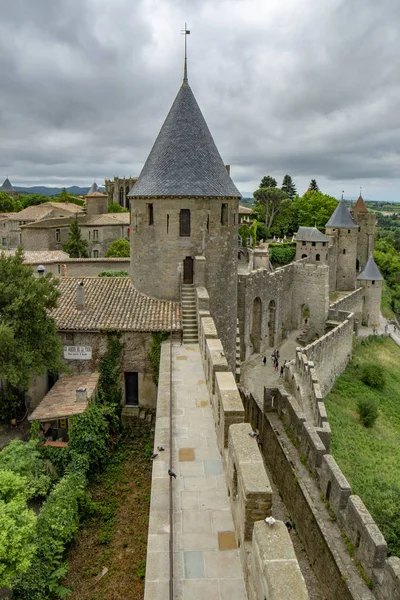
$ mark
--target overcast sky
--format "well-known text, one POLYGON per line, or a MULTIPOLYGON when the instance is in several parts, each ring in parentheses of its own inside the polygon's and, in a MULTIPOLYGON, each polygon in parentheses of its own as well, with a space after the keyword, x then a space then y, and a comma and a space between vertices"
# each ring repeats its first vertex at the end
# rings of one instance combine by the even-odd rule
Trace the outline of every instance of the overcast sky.
POLYGON ((310 178, 315 177, 324 192, 337 196, 357 197, 362 185, 364 198, 400 200, 400 0, 176 0, 3 0, 0 24, 0 180, 8 175, 14 185, 89 185, 113 176, 138 176, 182 81, 183 37, 179 34, 186 20, 191 31, 189 38, 189 81, 225 163, 231 164, 231 174, 240 191, 256 190, 262 175, 273 174, 279 182, 285 173, 291 174, 301 194, 307 189, 310 178))

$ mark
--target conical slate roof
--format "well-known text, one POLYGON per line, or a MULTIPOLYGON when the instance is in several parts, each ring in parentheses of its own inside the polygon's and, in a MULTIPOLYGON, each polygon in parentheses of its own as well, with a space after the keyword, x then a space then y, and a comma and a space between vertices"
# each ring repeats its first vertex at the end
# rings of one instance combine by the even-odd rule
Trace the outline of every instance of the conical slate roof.
POLYGON ((15 192, 15 190, 10 182, 10 181, 7 177, 6 179, 0 188, 0 191, 5 192, 15 192))
POLYGON ((93 182, 93 183, 88 193, 88 195, 93 194, 95 192, 99 192, 99 190, 98 186, 96 182, 93 182))
POLYGON ((356 203, 354 206, 353 211, 364 213, 368 213, 368 209, 361 195, 360 195, 356 202, 356 203))
POLYGON ((373 258, 372 253, 359 276, 358 274, 357 280, 375 280, 382 281, 383 278, 373 258))
POLYGON ((346 229, 354 228, 358 228, 358 227, 353 220, 343 198, 339 203, 334 212, 329 220, 326 224, 326 227, 343 228, 348 228, 346 229))
POLYGON ((241 195, 230 178, 192 91, 186 80, 184 80, 137 181, 128 195, 130 197, 189 196, 202 197, 231 197, 240 198, 241 195))

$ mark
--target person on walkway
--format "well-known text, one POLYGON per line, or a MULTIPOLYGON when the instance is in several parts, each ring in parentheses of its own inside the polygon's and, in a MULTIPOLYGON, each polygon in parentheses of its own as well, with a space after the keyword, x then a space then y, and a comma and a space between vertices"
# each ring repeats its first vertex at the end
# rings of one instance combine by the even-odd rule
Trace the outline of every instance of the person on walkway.
POLYGON ((267 358, 268 357, 264 356, 263 361, 264 366, 266 366, 267 362, 267 358))
POLYGON ((386 323, 385 328, 385 334, 388 335, 388 326, 386 323))
POLYGON ((284 365, 282 365, 280 369, 280 378, 283 378, 284 369, 284 365))
POLYGON ((277 350, 276 353, 276 359, 279 360, 280 356, 279 350, 277 350))
POLYGON ((275 370, 277 373, 279 366, 279 364, 278 359, 275 359, 275 365, 274 363, 275 370))

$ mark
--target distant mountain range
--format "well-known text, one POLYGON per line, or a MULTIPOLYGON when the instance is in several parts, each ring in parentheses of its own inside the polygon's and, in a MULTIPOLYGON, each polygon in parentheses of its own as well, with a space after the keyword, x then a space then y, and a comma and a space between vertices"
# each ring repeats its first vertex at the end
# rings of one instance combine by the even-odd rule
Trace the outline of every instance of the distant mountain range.
MULTIPOLYGON (((34 193, 43 195, 51 197, 54 196, 58 196, 62 192, 63 188, 53 187, 40 186, 26 187, 13 186, 17 192, 24 192, 32 194, 34 193)), ((71 186, 66 188, 67 192, 73 195, 84 195, 88 193, 90 186, 86 187, 71 186)), ((99 190, 103 192, 105 191, 104 187, 99 187, 99 190)))

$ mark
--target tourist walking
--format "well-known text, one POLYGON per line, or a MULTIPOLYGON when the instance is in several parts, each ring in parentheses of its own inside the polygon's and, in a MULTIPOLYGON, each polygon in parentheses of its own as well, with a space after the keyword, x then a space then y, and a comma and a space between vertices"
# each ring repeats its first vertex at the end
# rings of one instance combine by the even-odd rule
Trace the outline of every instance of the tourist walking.
POLYGON ((264 356, 263 361, 264 366, 266 366, 267 362, 267 358, 268 357, 264 356))
POLYGON ((283 378, 284 370, 284 365, 282 365, 280 369, 280 377, 283 378))

